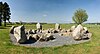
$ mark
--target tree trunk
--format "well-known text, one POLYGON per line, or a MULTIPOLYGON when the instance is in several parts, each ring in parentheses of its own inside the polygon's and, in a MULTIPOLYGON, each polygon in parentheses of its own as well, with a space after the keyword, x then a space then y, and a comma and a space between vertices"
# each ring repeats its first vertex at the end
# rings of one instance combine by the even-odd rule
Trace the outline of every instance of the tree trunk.
POLYGON ((2 26, 2 20, 0 18, 0 26, 2 26))
POLYGON ((9 19, 8 22, 10 23, 9 19))
POLYGON ((6 27, 6 19, 4 22, 4 26, 6 27))

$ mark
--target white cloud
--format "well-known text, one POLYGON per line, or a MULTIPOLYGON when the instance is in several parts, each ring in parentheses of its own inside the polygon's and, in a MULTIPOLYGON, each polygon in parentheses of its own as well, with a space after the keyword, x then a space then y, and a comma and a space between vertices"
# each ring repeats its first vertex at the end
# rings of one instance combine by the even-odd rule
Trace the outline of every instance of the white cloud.
POLYGON ((44 14, 43 17, 46 17, 47 15, 48 14, 44 14))

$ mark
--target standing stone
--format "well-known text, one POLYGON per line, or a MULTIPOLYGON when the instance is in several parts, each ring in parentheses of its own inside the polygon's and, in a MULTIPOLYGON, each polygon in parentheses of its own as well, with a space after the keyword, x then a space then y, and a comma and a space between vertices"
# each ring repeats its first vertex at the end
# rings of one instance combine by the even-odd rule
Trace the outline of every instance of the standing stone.
POLYGON ((36 27, 38 30, 42 30, 42 26, 39 22, 38 24, 37 22, 36 27))
POLYGON ((27 37, 25 33, 25 29, 23 25, 22 26, 16 27, 14 30, 14 35, 18 43, 24 43, 27 39, 27 37))
POLYGON ((83 30, 83 26, 82 25, 78 25, 74 30, 72 33, 72 35, 74 38, 75 39, 81 39, 81 31, 83 30))
POLYGON ((12 26, 10 29, 10 33, 13 34, 14 34, 14 30, 15 26, 12 26))
POLYGON ((60 29, 60 26, 57 22, 55 25, 55 29, 57 30, 60 29))

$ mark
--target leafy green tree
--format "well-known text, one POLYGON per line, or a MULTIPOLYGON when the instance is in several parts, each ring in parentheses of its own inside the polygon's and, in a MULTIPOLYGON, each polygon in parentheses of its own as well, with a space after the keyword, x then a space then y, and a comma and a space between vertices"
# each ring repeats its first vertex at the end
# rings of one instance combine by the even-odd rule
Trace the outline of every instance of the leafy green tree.
POLYGON ((3 16, 4 26, 6 26, 6 21, 7 19, 9 23, 10 15, 11 15, 9 5, 5 2, 3 5, 3 16))
POLYGON ((2 10, 3 4, 4 3, 0 2, 0 26, 2 26, 2 10))
POLYGON ((10 15, 11 15, 9 6, 6 2, 4 3, 0 2, 0 27, 2 25, 2 21, 4 21, 4 26, 6 26, 6 23, 7 19, 9 23, 10 22, 9 19, 10 19, 10 15))
POLYGON ((86 14, 86 10, 81 9, 77 9, 79 10, 76 10, 73 17, 72 16, 73 21, 77 24, 81 24, 86 21, 87 21, 88 17, 87 12, 86 14))

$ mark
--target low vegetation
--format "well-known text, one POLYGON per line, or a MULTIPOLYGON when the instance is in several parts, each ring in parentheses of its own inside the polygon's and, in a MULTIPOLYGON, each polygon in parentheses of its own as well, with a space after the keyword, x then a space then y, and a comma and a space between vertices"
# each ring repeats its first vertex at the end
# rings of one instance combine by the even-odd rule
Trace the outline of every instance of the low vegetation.
MULTIPOLYGON (((18 46, 14 45, 10 42, 9 31, 9 30, 12 25, 7 25, 7 27, 0 27, 0 54, 99 54, 100 48, 100 35, 99 37, 100 33, 99 34, 100 30, 100 25, 94 25, 84 24, 84 26, 88 27, 89 30, 92 34, 93 32, 92 40, 88 42, 80 44, 70 45, 66 45, 58 47, 50 47, 38 48, 30 47, 18 46)), ((54 28, 54 24, 43 24, 43 28, 46 29, 50 28, 54 28)), ((25 25, 26 29, 36 29, 35 24, 27 25, 29 24, 25 25)), ((61 24, 62 29, 63 28, 67 28, 66 29, 70 28, 73 24, 61 24)))

